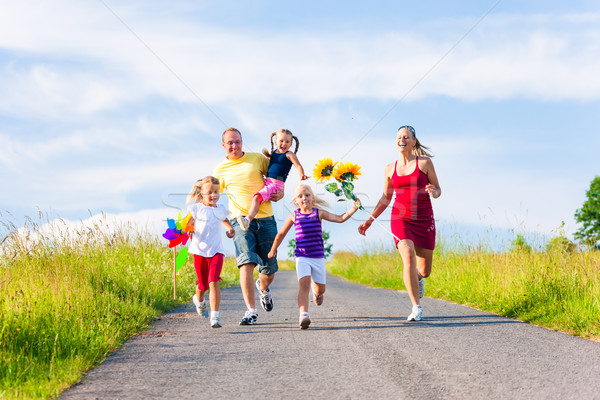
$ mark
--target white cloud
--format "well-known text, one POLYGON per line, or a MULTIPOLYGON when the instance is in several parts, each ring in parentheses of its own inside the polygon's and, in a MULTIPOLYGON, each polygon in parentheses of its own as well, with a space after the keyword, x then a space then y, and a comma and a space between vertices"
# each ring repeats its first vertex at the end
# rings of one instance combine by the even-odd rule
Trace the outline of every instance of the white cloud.
MULTIPOLYGON (((5 6, 0 21, 0 46, 16 52, 29 52, 31 68, 12 70, 5 98, 15 99, 22 107, 54 114, 63 112, 86 114, 152 95, 180 101, 196 102, 198 97, 208 104, 223 104, 231 101, 269 103, 278 101, 319 102, 348 98, 399 99, 406 95, 411 99, 438 94, 464 99, 525 97, 547 99, 598 99, 600 95, 599 59, 595 55, 600 51, 600 14, 556 16, 489 15, 430 74, 426 74, 476 21, 450 21, 440 28, 441 38, 430 32, 421 33, 396 31, 383 32, 327 32, 283 31, 275 35, 269 31, 227 31, 226 27, 199 22, 195 24, 181 16, 150 15, 130 6, 114 6, 114 10, 142 40, 144 45, 101 4, 78 4, 54 2, 52 6, 22 3, 5 6), (85 70, 64 72, 64 61, 80 63, 85 70), (37 95, 35 100, 18 94, 31 93, 37 95), (178 75, 173 75, 162 62, 178 75)), ((8 102, 2 100, 0 107, 9 108, 8 102)))

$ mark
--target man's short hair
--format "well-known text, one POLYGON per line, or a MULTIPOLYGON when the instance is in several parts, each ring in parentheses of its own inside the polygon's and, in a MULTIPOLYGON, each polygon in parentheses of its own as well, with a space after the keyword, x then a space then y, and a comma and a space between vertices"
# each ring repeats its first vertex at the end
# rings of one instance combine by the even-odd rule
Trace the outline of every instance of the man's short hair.
POLYGON ((231 127, 232 128, 228 128, 223 132, 222 137, 222 142, 224 142, 224 135, 228 132, 237 132, 242 138, 242 135, 240 131, 238 129, 231 127))

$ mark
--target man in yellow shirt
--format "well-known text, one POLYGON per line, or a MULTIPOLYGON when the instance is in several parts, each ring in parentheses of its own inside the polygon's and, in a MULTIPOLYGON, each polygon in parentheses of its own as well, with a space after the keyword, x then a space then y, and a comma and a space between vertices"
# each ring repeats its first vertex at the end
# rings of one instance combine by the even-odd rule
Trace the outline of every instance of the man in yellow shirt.
MULTIPOLYGON (((278 269, 277 258, 267 258, 277 232, 277 228, 270 200, 261 204, 257 215, 246 231, 242 230, 237 221, 238 216, 246 216, 251 205, 251 199, 264 185, 264 176, 266 175, 269 161, 265 156, 259 153, 245 153, 242 149, 242 135, 236 128, 229 128, 222 134, 222 145, 227 154, 225 159, 215 169, 213 175, 220 181, 220 192, 225 191, 229 198, 230 209, 232 214, 231 223, 235 230, 234 240, 237 264, 240 271, 240 285, 247 310, 239 325, 250 325, 256 323, 258 315, 255 306, 255 285, 259 292, 262 308, 270 312, 274 306, 269 288, 278 269), (253 271, 256 266, 259 273, 259 278, 254 284, 253 279, 253 271)), ((271 197, 271 201, 279 201, 283 196, 283 192, 278 192, 271 197)))

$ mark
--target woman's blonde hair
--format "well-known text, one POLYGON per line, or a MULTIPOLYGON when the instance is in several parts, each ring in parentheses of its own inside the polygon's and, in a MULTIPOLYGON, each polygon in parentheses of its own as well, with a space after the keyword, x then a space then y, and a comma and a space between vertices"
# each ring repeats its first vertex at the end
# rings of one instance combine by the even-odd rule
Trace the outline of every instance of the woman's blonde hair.
POLYGON ((274 139, 278 133, 282 133, 286 135, 292 136, 292 140, 296 142, 296 147, 295 145, 294 153, 297 153, 299 146, 299 141, 297 137, 293 135, 291 131, 287 129, 282 128, 277 131, 272 133, 270 136, 271 148, 271 149, 270 153, 267 149, 263 149, 263 154, 268 157, 270 158, 275 149, 274 143, 274 139))
POLYGON ((202 196, 201 189, 204 184, 209 182, 213 184, 219 185, 219 180, 212 176, 207 176, 203 178, 196 181, 192 187, 192 188, 186 199, 186 203, 198 203, 202 201, 202 196))
POLYGON ((328 207, 328 203, 315 195, 312 189, 309 185, 303 184, 299 184, 295 187, 294 191, 294 195, 292 201, 293 205, 299 207, 296 203, 297 194, 300 189, 305 189, 309 191, 313 198, 313 206, 317 208, 323 208, 328 207))
POLYGON ((415 129, 411 126, 407 125, 404 125, 397 130, 399 131, 405 128, 411 133, 416 142, 415 146, 412 151, 414 155, 418 156, 422 156, 433 157, 433 153, 429 152, 430 148, 423 145, 422 145, 416 135, 415 129))

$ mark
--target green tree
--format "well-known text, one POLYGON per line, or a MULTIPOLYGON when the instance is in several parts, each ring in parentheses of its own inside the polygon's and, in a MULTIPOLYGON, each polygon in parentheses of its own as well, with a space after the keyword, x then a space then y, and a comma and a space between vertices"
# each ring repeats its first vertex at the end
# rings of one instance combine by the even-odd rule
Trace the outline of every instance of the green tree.
POLYGON ((590 189, 585 193, 587 198, 582 207, 575 212, 575 220, 579 223, 584 225, 574 234, 574 237, 591 246, 596 246, 598 241, 600 240, 600 176, 596 176, 592 181, 590 185, 590 189))
MULTIPOLYGON (((328 243, 330 236, 329 232, 323 231, 322 234, 323 241, 324 245, 324 249, 325 259, 327 259, 332 253, 332 244, 328 243)), ((294 258, 296 246, 296 239, 292 239, 288 241, 288 255, 290 258, 294 258)))
POLYGON ((514 252, 522 252, 531 253, 532 249, 531 247, 526 241, 524 236, 518 233, 516 239, 512 241, 511 246, 511 251, 514 252))

